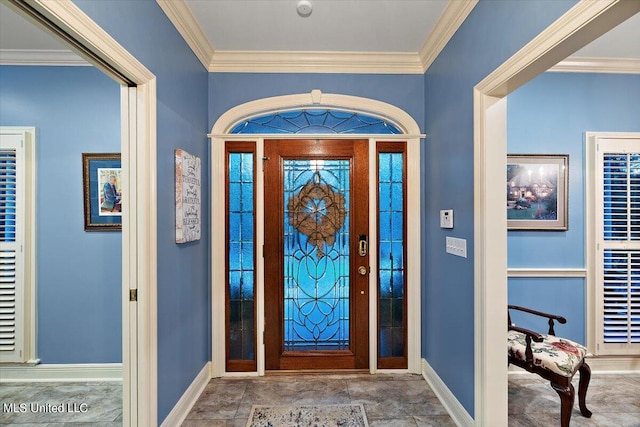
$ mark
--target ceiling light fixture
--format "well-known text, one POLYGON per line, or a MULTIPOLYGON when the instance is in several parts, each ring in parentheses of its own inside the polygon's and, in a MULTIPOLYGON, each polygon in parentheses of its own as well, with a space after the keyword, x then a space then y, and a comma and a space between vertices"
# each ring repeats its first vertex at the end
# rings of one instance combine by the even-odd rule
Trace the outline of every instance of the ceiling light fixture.
POLYGON ((312 5, 310 1, 306 0, 300 0, 297 5, 297 11, 300 17, 307 17, 311 15, 312 11, 312 5))

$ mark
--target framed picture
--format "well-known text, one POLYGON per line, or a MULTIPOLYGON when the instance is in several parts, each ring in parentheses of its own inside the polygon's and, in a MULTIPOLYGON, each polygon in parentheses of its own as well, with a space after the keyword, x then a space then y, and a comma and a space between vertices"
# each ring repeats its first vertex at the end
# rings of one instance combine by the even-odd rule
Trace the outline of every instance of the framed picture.
POLYGON ((118 231, 122 229, 122 178, 121 157, 120 153, 82 153, 83 171, 84 211, 84 231, 118 231))
POLYGON ((515 154, 507 156, 507 224, 509 230, 530 230, 563 231, 568 229, 568 155, 534 155, 515 154))

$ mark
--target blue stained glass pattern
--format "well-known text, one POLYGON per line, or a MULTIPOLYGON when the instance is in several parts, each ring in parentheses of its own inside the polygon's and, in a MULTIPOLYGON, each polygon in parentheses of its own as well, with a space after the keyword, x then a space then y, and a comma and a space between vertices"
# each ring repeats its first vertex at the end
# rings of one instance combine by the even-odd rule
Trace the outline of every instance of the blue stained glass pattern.
POLYGON ((286 351, 335 350, 349 349, 349 284, 350 160, 284 160, 284 345, 286 351))
POLYGON ((383 119, 364 114, 347 111, 322 109, 303 109, 291 111, 272 113, 244 120, 232 127, 230 134, 368 134, 402 134, 401 130, 393 124, 383 119))
POLYGON ((228 265, 229 337, 229 359, 234 360, 251 360, 255 359, 254 318, 254 188, 253 181, 254 153, 229 153, 228 164, 229 185, 228 190, 228 265))
POLYGON ((378 186, 379 208, 379 222, 378 226, 379 244, 379 339, 380 357, 399 357, 404 356, 405 343, 404 306, 405 291, 404 232, 404 192, 403 185, 404 175, 403 154, 380 152, 379 157, 379 179, 378 186))

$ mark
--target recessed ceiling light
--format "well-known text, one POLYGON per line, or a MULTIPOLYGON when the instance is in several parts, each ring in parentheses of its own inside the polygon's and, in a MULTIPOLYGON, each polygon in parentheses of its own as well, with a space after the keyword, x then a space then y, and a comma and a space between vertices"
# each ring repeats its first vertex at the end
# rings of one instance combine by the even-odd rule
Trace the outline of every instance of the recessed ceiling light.
POLYGON ((312 5, 310 1, 306 0, 300 0, 297 5, 297 10, 298 14, 302 17, 309 17, 312 11, 312 5))

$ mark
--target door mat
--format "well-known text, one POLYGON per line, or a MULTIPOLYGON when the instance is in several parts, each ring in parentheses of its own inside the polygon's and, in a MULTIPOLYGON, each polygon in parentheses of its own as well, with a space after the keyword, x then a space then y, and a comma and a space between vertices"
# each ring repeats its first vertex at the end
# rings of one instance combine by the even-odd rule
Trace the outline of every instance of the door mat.
POLYGON ((253 405, 246 427, 368 427, 365 411, 362 404, 329 404, 325 405, 287 405, 281 406, 253 405))

